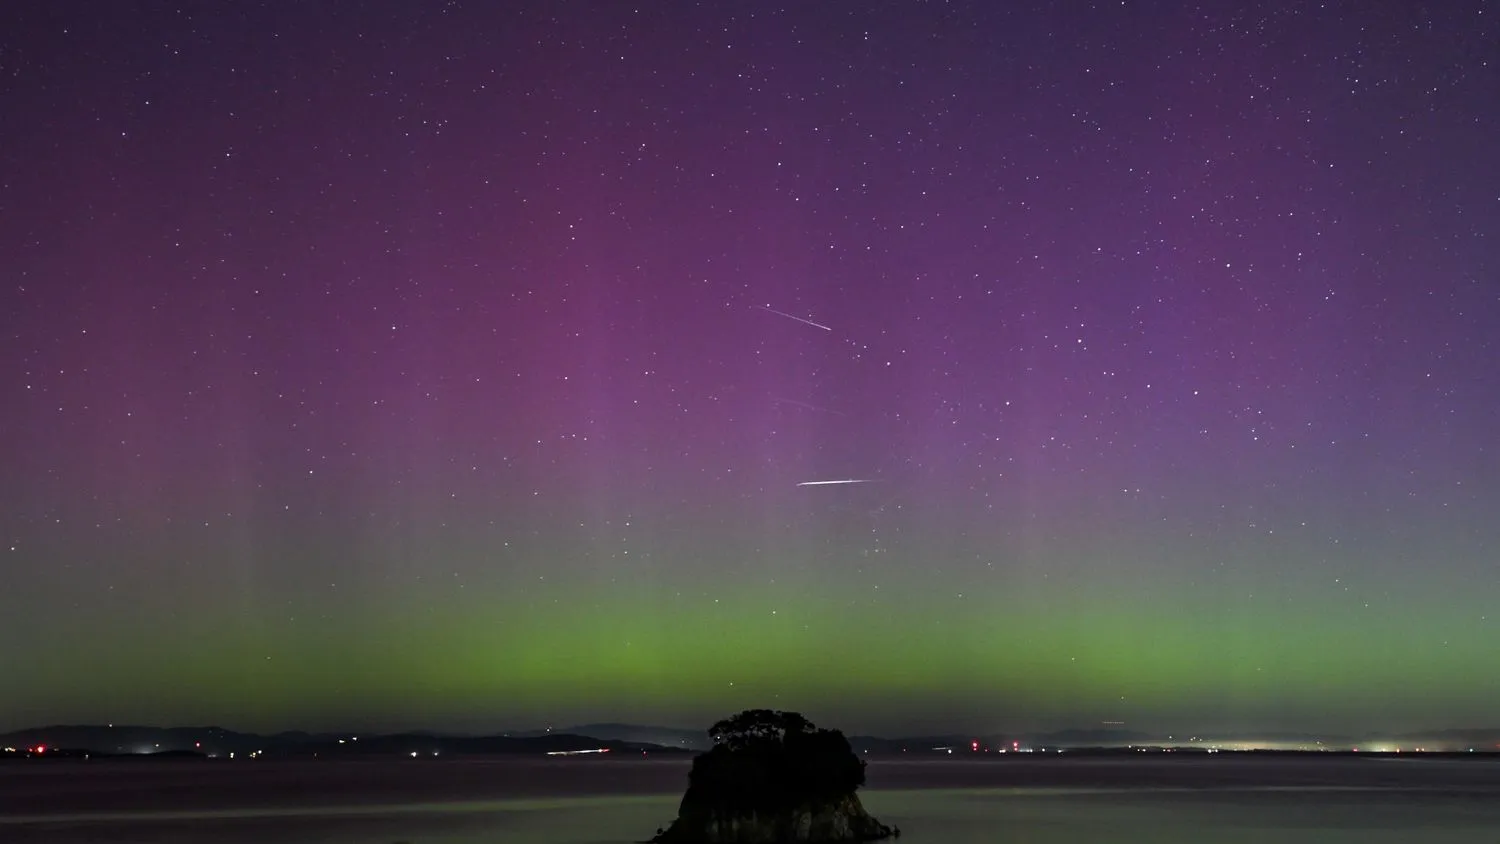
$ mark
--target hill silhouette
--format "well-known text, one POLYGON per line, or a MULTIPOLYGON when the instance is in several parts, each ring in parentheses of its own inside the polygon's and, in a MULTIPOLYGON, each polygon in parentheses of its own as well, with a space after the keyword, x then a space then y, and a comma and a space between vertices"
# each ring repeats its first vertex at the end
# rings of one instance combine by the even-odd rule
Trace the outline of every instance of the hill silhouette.
POLYGON ((452 736, 422 732, 363 735, 288 731, 270 735, 239 732, 216 727, 182 727, 162 728, 139 726, 55 725, 0 734, 0 746, 26 748, 39 746, 104 755, 168 757, 164 754, 195 754, 207 757, 249 756, 286 758, 317 757, 484 755, 538 754, 595 751, 630 755, 651 754, 686 754, 685 749, 641 742, 622 741, 565 733, 549 733, 531 736, 452 736))
POLYGON ((899 831, 878 822, 865 811, 855 791, 865 783, 865 762, 855 754, 839 730, 819 729, 799 713, 770 710, 748 710, 715 724, 708 732, 714 748, 695 757, 677 818, 651 840, 657 844, 778 844, 782 842, 834 842, 871 841, 899 835, 899 831))

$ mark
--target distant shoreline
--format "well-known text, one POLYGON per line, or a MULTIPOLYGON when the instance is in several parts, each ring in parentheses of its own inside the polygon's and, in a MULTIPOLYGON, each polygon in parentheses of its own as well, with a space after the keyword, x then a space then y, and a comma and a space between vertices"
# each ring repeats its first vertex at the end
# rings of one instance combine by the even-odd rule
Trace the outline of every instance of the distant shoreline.
MULTIPOLYGON (((863 753, 864 759, 942 762, 955 764, 1009 761, 1018 764, 1042 760, 1192 758, 1214 756, 1229 758, 1328 759, 1341 758, 1378 759, 1500 759, 1500 749, 1380 751, 1267 749, 1245 750, 1147 746, 1143 747, 1100 747, 1066 748, 1016 752, 960 752, 951 754, 933 751, 863 753)), ((527 752, 519 751, 492 753, 456 751, 443 754, 389 753, 365 753, 323 754, 312 751, 280 754, 262 759, 229 757, 196 751, 173 750, 150 753, 104 752, 56 747, 39 754, 0 754, 0 765, 50 764, 82 761, 144 763, 199 762, 261 764, 268 762, 399 762, 409 758, 417 762, 522 760, 572 755, 568 753, 527 752)), ((688 759, 698 751, 673 748, 630 749, 594 756, 598 762, 633 761, 643 756, 688 759)))
MULTIPOLYGON (((63 760, 0 766, 0 815, 42 817, 124 813, 297 811, 314 807, 348 807, 348 811, 376 811, 400 805, 445 805, 599 797, 678 797, 685 783, 690 759, 678 758, 604 760, 599 758, 471 757, 414 761, 365 759, 228 761, 166 760, 145 763, 117 760, 63 760)), ((931 758, 871 757, 864 792, 940 790, 989 791, 995 793, 1128 793, 1134 791, 1368 791, 1500 797, 1500 754, 1374 754, 1248 752, 1215 754, 1008 755, 961 761, 931 758)))

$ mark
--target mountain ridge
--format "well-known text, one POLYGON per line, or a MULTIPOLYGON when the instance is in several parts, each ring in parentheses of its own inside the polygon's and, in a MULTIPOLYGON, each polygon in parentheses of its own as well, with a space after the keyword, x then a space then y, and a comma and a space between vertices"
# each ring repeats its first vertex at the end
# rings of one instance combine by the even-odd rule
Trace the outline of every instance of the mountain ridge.
MULTIPOLYGON (((266 734, 238 731, 218 726, 190 727, 177 726, 58 724, 0 733, 0 746, 21 750, 42 746, 113 755, 150 755, 171 752, 194 752, 209 756, 233 754, 290 756, 441 755, 572 753, 594 751, 637 754, 698 752, 711 746, 706 731, 612 722, 475 735, 413 730, 384 733, 282 731, 266 734)), ((1500 750, 1500 728, 1453 728, 1422 733, 1350 736, 1293 732, 1198 735, 1156 734, 1138 731, 1084 728, 1034 734, 990 735, 939 734, 889 738, 869 735, 850 735, 850 744, 859 754, 911 753, 1156 746, 1332 750, 1367 749, 1500 750)))

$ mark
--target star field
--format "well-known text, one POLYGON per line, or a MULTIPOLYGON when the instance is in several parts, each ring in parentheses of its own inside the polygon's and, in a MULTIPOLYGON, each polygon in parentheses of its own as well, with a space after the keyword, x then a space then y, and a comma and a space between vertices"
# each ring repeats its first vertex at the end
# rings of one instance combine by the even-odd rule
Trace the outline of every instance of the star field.
POLYGON ((1298 2, 1225 10, 1166 2, 789 4, 331 3, 120 7, 65 2, 7 8, 0 25, 0 541, 0 728, 59 722, 218 723, 247 730, 355 726, 490 729, 597 720, 697 724, 749 706, 789 707, 857 732, 1090 726, 1105 720, 1182 729, 1478 727, 1494 714, 1500 452, 1494 447, 1500 323, 1500 17, 1484 3, 1298 2))

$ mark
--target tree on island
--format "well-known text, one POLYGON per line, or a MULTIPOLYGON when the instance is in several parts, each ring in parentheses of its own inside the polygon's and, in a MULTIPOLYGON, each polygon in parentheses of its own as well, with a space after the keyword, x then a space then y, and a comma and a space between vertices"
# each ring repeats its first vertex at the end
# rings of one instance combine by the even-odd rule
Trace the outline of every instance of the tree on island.
POLYGON ((853 751, 844 735, 836 729, 819 729, 799 713, 768 710, 748 710, 714 724, 708 733, 715 746, 695 758, 676 821, 651 839, 658 844, 766 844, 871 841, 899 835, 899 831, 878 822, 864 810, 855 792, 865 781, 865 763, 853 751))

